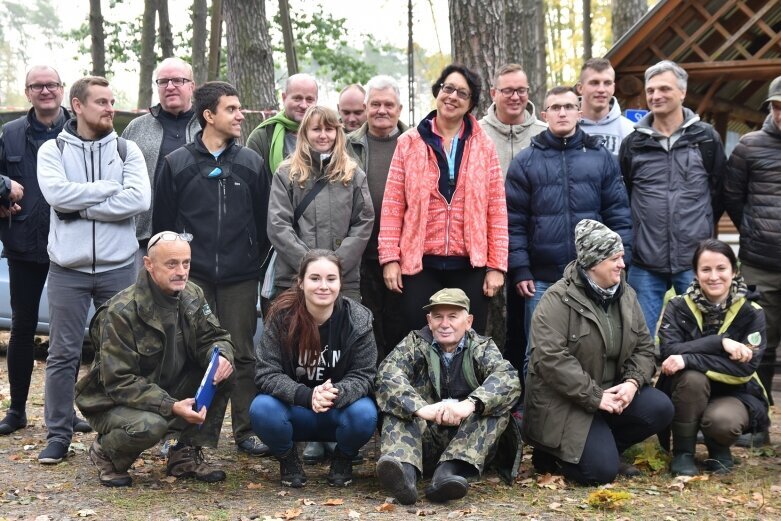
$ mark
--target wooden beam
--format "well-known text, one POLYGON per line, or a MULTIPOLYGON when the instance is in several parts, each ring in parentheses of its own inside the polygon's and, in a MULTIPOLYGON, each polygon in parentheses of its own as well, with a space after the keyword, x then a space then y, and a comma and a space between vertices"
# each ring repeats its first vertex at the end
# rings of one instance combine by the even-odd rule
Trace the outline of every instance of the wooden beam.
POLYGON ((706 19, 698 29, 692 33, 690 37, 685 42, 669 55, 669 59, 674 61, 679 60, 685 50, 688 50, 691 45, 702 35, 713 28, 714 23, 729 10, 735 7, 736 0, 725 1, 719 9, 715 13, 711 14, 696 2, 689 4, 702 13, 706 19))
POLYGON ((709 55, 696 43, 691 41, 688 34, 676 23, 672 22, 670 25, 670 29, 672 29, 685 43, 690 42, 689 45, 700 58, 704 61, 709 61, 709 55))
POLYGON ((652 14, 645 20, 645 23, 632 33, 627 35, 617 42, 620 46, 614 45, 606 55, 614 67, 619 66, 634 51, 642 44, 648 41, 653 35, 657 34, 659 30, 667 20, 676 18, 676 14, 680 9, 684 1, 682 0, 667 0, 656 4, 651 11, 652 14))
MULTIPOLYGON (((755 25, 757 20, 760 20, 769 9, 773 6, 773 2, 767 2, 764 6, 750 17, 742 26, 739 30, 734 32, 732 36, 719 48, 711 55, 711 60, 715 60, 727 49, 733 46, 737 40, 741 38, 745 32, 755 25)), ((742 2, 738 3, 739 8, 747 14, 751 12, 747 6, 742 2)))
MULTIPOLYGON (((765 80, 772 80, 781 73, 781 58, 767 59, 736 60, 699 63, 693 62, 689 63, 683 62, 677 63, 686 70, 691 79, 708 79, 718 76, 725 75, 732 80, 740 79, 765 80)), ((616 68, 616 75, 642 75, 649 64, 616 68)))
POLYGON ((781 32, 777 32, 759 51, 757 51, 754 56, 756 58, 760 58, 764 56, 769 50, 778 45, 779 41, 781 41, 781 32))
MULTIPOLYGON (((767 115, 767 113, 745 107, 741 105, 736 105, 735 101, 727 100, 722 98, 714 97, 711 101, 711 111, 715 114, 722 112, 729 114, 730 119, 734 120, 750 122, 756 125, 761 125, 764 121, 767 115)), ((687 106, 698 106, 705 97, 694 93, 687 93, 684 103, 687 106)))
POLYGON ((701 114, 710 108, 711 102, 719 88, 723 85, 723 77, 717 79, 711 83, 708 89, 702 98, 695 112, 701 114))

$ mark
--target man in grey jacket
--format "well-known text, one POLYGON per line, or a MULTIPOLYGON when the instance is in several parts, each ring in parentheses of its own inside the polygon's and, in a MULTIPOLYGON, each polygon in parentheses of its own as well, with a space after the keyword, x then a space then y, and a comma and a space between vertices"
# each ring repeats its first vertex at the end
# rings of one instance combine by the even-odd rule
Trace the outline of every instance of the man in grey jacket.
POLYGON ((76 81, 69 92, 74 119, 70 120, 56 139, 47 141, 40 147, 38 157, 38 176, 41 192, 51 207, 50 229, 47 248, 51 262, 48 278, 50 341, 46 372, 44 415, 48 431, 46 448, 38 455, 39 463, 58 464, 67 456, 72 434, 74 387, 79 366, 85 325, 90 302, 97 308, 115 294, 135 281, 134 258, 138 245, 135 235, 134 217, 150 207, 151 192, 142 154, 137 145, 127 141, 120 143, 113 128, 114 98, 108 81, 103 77, 87 76, 76 81))
MULTIPOLYGON (((163 60, 158 66, 154 74, 154 82, 158 88, 159 104, 149 108, 149 113, 135 119, 130 122, 123 132, 123 137, 136 143, 143 153, 151 186, 154 187, 155 176, 162 170, 165 156, 193 140, 200 127, 192 106, 192 98, 194 87, 192 66, 179 58, 171 57, 163 60)), ((152 229, 151 208, 136 218, 136 235, 139 242, 139 249, 136 259, 136 269, 143 267, 143 259, 152 229)))

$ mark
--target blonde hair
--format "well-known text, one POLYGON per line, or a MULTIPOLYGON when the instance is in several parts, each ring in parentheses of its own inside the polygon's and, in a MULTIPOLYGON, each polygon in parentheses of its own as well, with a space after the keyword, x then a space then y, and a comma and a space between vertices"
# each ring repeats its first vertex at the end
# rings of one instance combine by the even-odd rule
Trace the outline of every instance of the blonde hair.
POLYGON ((311 175, 311 168, 313 164, 311 143, 308 138, 307 130, 318 122, 323 126, 337 129, 335 141, 328 166, 324 177, 331 183, 339 181, 346 186, 351 182, 358 164, 352 159, 347 151, 345 134, 337 113, 332 109, 322 106, 315 105, 310 107, 306 112, 300 124, 297 137, 296 148, 289 158, 284 161, 281 166, 289 166, 288 176, 291 182, 296 181, 302 188, 311 175))

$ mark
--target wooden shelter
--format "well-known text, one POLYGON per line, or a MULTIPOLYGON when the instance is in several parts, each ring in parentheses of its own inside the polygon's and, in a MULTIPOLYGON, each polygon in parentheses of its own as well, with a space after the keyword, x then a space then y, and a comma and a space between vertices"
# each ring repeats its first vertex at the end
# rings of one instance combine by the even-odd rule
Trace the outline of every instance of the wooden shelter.
POLYGON ((610 49, 606 56, 612 63, 617 77, 616 95, 623 108, 646 108, 643 74, 646 68, 662 60, 673 60, 690 74, 685 104, 714 126, 725 140, 728 129, 742 134, 760 127, 767 114, 762 107, 770 81, 781 74, 781 0, 661 0, 610 49))

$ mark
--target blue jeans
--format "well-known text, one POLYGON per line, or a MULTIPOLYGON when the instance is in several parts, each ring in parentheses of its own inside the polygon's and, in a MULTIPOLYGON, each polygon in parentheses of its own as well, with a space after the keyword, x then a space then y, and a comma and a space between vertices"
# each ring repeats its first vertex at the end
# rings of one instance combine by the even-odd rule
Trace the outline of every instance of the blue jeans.
POLYGON ((294 441, 335 441, 339 450, 347 456, 356 456, 361 447, 367 443, 374 433, 377 423, 377 409, 371 398, 364 397, 341 409, 334 408, 324 413, 315 413, 311 409, 285 403, 270 395, 258 394, 252 402, 249 413, 253 430, 268 446, 275 456, 282 456, 292 447, 294 441))
POLYGON ((678 295, 683 294, 694 279, 693 269, 674 274, 664 274, 646 270, 638 266, 633 266, 629 269, 627 281, 636 292, 638 301, 644 314, 649 332, 653 339, 656 335, 656 329, 660 316, 665 293, 672 287, 678 295))
POLYGON ((534 312, 543 295, 554 283, 534 280, 535 292, 533 296, 525 299, 525 312, 524 321, 526 341, 526 349, 523 362, 522 383, 525 382, 530 357, 531 345, 530 341, 531 325, 534 312))

